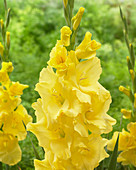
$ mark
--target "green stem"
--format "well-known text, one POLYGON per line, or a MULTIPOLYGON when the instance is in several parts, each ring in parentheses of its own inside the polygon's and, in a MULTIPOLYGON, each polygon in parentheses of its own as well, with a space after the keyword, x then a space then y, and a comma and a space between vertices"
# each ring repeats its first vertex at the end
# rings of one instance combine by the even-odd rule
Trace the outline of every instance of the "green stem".
POLYGON ((70 45, 71 44, 69 48, 67 49, 70 50, 74 50, 75 46, 75 42, 78 29, 74 31, 72 35, 71 41, 70 45))
POLYGON ((67 5, 66 9, 64 6, 64 16, 68 27, 69 26, 71 29, 71 23, 69 15, 69 8, 68 10, 69 6, 67 5))
POLYGON ((3 170, 2 163, 1 161, 0 164, 0 170, 3 170))

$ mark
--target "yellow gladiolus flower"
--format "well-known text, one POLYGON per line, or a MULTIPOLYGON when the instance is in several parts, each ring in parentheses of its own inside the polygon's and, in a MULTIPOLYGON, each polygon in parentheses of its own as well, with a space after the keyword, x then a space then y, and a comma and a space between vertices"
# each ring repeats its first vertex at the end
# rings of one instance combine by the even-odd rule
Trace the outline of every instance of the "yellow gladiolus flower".
POLYGON ((67 67, 66 63, 67 57, 67 52, 66 48, 59 44, 61 42, 58 42, 54 48, 52 50, 50 54, 50 60, 48 61, 48 65, 60 70, 64 71, 67 67))
POLYGON ((10 134, 7 134, 1 131, 0 132, 0 161, 6 164, 11 165, 15 165, 17 163, 21 160, 21 150, 18 144, 18 142, 17 138, 10 134))
POLYGON ((3 128, 2 128, 5 133, 11 132, 9 133, 11 134, 18 137, 19 142, 20 140, 24 140, 27 134, 26 129, 25 130, 24 124, 26 125, 30 122, 32 122, 32 120, 31 116, 28 115, 26 109, 21 105, 19 105, 17 109, 13 112, 8 114, 3 114, 3 128))
POLYGON ((98 84, 97 82, 99 78, 102 71, 100 64, 100 60, 98 58, 94 57, 91 58, 91 59, 84 61, 81 62, 76 65, 77 66, 69 67, 67 74, 65 78, 69 87, 71 84, 72 86, 71 88, 75 91, 77 96, 81 103, 82 102, 89 102, 90 104, 91 100, 89 96, 88 97, 88 92, 97 92, 98 90, 98 84))
POLYGON ((46 111, 47 109, 47 111, 52 119, 56 119, 58 115, 62 112, 69 116, 75 117, 76 116, 81 112, 81 105, 80 103, 74 94, 74 92, 70 89, 67 88, 63 86, 63 84, 56 74, 53 71, 50 67, 47 67, 47 69, 43 69, 42 73, 41 74, 40 81, 41 82, 36 85, 36 91, 38 91, 43 101, 43 106, 46 111), (42 75, 48 75, 46 78, 42 75), (44 102, 45 101, 47 102, 44 102))
MULTIPOLYGON (((123 151, 129 149, 134 148, 136 143, 134 137, 130 135, 131 134, 123 129, 121 133, 120 132, 119 141, 118 150, 121 151, 123 151)), ((108 150, 114 150, 114 147, 118 136, 119 132, 114 132, 114 134, 111 140, 110 139, 107 146, 108 150)))
POLYGON ((72 23, 73 27, 73 30, 76 30, 78 27, 80 23, 85 9, 82 7, 80 7, 80 8, 76 15, 72 18, 72 21, 73 25, 72 23))
POLYGON ((130 149, 123 152, 119 154, 118 158, 117 159, 118 162, 122 162, 123 165, 127 165, 131 164, 136 167, 136 148, 132 148, 134 149, 130 149))
POLYGON ((67 118, 64 114, 63 117, 61 117, 59 118, 65 121, 65 124, 62 125, 62 122, 57 123, 59 124, 53 123, 55 124, 52 128, 51 125, 48 129, 48 123, 46 119, 44 118, 40 121, 34 124, 30 123, 27 125, 27 129, 34 133, 38 139, 39 141, 39 145, 45 148, 45 152, 47 150, 51 150, 57 159, 58 158, 66 160, 70 158, 71 156, 70 148, 72 139, 71 137, 70 126, 68 125, 72 125, 72 120, 71 118, 67 118))
POLYGON ((128 119, 132 118, 131 117, 132 111, 131 110, 121 109, 121 113, 123 114, 123 118, 128 119))
POLYGON ((7 90, 3 89, 3 87, 0 87, 0 111, 1 113, 6 112, 4 113, 9 113, 13 112, 16 107, 20 104, 21 100, 19 97, 11 97, 8 92, 7 90))
POLYGON ((19 96, 23 94, 23 91, 24 89, 30 87, 28 85, 24 85, 19 83, 20 82, 12 82, 11 86, 9 88, 9 92, 11 96, 19 96))
POLYGON ((105 133, 110 133, 108 132, 112 131, 112 127, 116 122, 116 120, 114 119, 106 113, 109 109, 111 101, 111 97, 109 92, 103 87, 100 85, 99 84, 99 89, 97 95, 96 93, 92 93, 91 96, 91 106, 85 108, 84 106, 83 111, 85 115, 84 120, 88 128, 91 132, 100 133, 100 134, 105 133))
POLYGON ((109 156, 108 155, 105 151, 104 148, 104 147, 107 143, 107 141, 106 139, 102 139, 101 137, 97 135, 92 134, 87 138, 82 138, 78 136, 75 136, 71 150, 72 154, 71 161, 72 159, 72 163, 78 170, 78 168, 82 169, 86 169, 88 170, 93 169, 98 166, 100 161, 109 156))
POLYGON ((81 43, 76 49, 75 51, 76 51, 77 58, 80 59, 88 59, 92 57, 96 56, 96 50, 100 48, 101 46, 101 44, 100 43, 95 41, 96 40, 91 40, 92 34, 89 32, 88 31, 85 35, 85 37, 83 41, 81 43))
POLYGON ((2 67, 1 71, 6 72, 12 72, 14 68, 12 64, 12 62, 2 62, 2 67))
POLYGON ((10 80, 7 72, 3 71, 0 70, 0 82, 4 85, 10 82, 10 80))
POLYGON ((129 133, 136 138, 135 136, 136 128, 136 122, 131 122, 127 125, 127 129, 131 132, 129 133))
MULTIPOLYGON (((123 129, 121 133, 120 131, 119 141, 118 150, 121 151, 122 151, 119 155, 117 160, 118 162, 122 162, 123 165, 126 165, 131 164, 135 166, 136 166, 135 160, 136 158, 136 138, 135 134, 136 130, 136 123, 132 122, 128 124, 127 129, 130 131, 128 132, 123 129)), ((117 139, 118 133, 119 135, 119 132, 115 132, 112 138, 109 142, 107 147, 108 149, 109 150, 113 150, 117 139)))
POLYGON ((65 46, 69 46, 70 44, 70 36, 72 33, 72 32, 68 26, 65 26, 61 28, 61 40, 63 45, 65 46))

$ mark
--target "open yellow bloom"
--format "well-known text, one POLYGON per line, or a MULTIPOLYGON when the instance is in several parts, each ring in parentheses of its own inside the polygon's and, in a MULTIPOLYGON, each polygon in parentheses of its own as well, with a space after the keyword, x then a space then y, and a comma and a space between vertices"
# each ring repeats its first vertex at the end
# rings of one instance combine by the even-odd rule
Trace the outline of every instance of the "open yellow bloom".
POLYGON ((65 70, 67 67, 66 63, 67 57, 67 52, 66 48, 61 45, 59 41, 54 48, 52 50, 50 54, 50 60, 48 61, 48 65, 60 70, 65 70))
POLYGON ((98 84, 97 82, 100 76, 102 69, 101 71, 100 61, 98 58, 94 57, 91 58, 91 59, 84 61, 81 62, 76 65, 70 65, 72 66, 68 68, 67 74, 64 81, 69 88, 71 85, 72 90, 76 92, 76 95, 80 102, 89 103, 91 104, 91 98, 89 94, 89 93, 93 92, 97 93, 98 89, 99 89, 98 84))
POLYGON ((16 107, 20 104, 21 100, 19 97, 14 97, 10 96, 7 90, 6 90, 2 87, 0 87, 0 113, 9 113, 13 112, 16 107))
POLYGON ((4 85, 8 84, 10 82, 9 77, 7 72, 0 70, 0 82, 4 85))
POLYGON ((6 86, 10 84, 11 81, 10 81, 8 73, 13 71, 13 67, 11 62, 2 62, 2 67, 0 71, 0 81, 2 84, 2 85, 6 86))
POLYGON ((0 131, 0 161, 6 164, 11 165, 15 165, 17 163, 21 160, 21 150, 18 144, 18 142, 17 138, 10 134, 5 133, 0 131))
POLYGON ((76 49, 76 54, 78 59, 88 59, 92 57, 96 56, 96 50, 100 48, 101 46, 101 44, 100 43, 95 41, 96 40, 91 40, 92 34, 90 32, 86 32, 84 39, 81 43, 76 49))
POLYGON ((24 140, 27 134, 26 130, 24 125, 26 125, 30 122, 32 122, 32 120, 31 116, 28 115, 26 109, 21 105, 19 105, 15 111, 11 113, 7 114, 3 114, 3 128, 2 128, 5 133, 11 132, 9 133, 11 134, 18 137, 18 140, 24 140))
POLYGON ((23 91, 24 89, 30 87, 28 85, 24 85, 19 83, 20 82, 12 82, 11 86, 9 88, 9 92, 11 96, 19 96, 23 94, 23 91))
POLYGON ((72 164, 76 166, 77 168, 90 170, 93 169, 98 166, 100 161, 104 159, 106 157, 108 157, 108 154, 105 152, 104 147, 105 146, 107 142, 106 139, 103 139, 99 136, 92 134, 87 138, 82 138, 77 136, 76 135, 71 149, 72 151, 72 155, 71 160, 72 158, 72 164))
POLYGON ((12 62, 2 62, 2 69, 0 69, 4 72, 8 72, 6 73, 11 72, 12 72, 14 68, 13 67, 12 62))
POLYGON ((117 159, 118 162, 122 162, 123 165, 127 165, 132 164, 135 168, 136 166, 136 148, 132 149, 130 149, 123 152, 119 154, 118 158, 117 159))
POLYGON ((61 28, 61 41, 64 46, 69 46, 70 44, 70 36, 72 33, 72 32, 68 26, 65 26, 61 28))
MULTIPOLYGON (((45 152, 50 150, 55 156, 57 158, 63 159, 66 160, 70 158, 71 156, 70 148, 72 139, 71 137, 71 133, 73 133, 72 128, 72 118, 70 118, 66 117, 63 113, 63 116, 60 116, 52 126, 48 127, 48 125, 47 118, 42 118, 39 122, 35 123, 34 124, 30 123, 27 125, 27 129, 34 133, 38 139, 39 141, 40 146, 44 147, 45 148, 45 152), (65 121, 65 125, 64 122, 62 125, 62 120, 65 121), (59 123, 56 123, 57 122, 59 123)), ((45 114, 47 114, 46 111, 45 114)))
POLYGON ((75 133, 71 147, 71 157, 66 160, 62 158, 56 158, 52 151, 46 151, 45 154, 45 158, 43 161, 35 160, 35 166, 36 170, 39 170, 43 168, 54 169, 63 169, 67 170, 72 169, 70 170, 82 169, 86 169, 88 170, 93 169, 98 166, 100 161, 104 159, 106 157, 108 157, 108 153, 107 155, 103 147, 106 145, 107 141, 98 136, 93 134, 88 137, 90 138, 82 138, 75 133))
MULTIPOLYGON (((136 143, 134 137, 130 135, 131 134, 123 129, 121 133, 120 132, 119 141, 118 150, 121 151, 127 150, 132 148, 136 147, 135 145, 136 143)), ((112 138, 108 143, 108 147, 107 145, 108 150, 113 150, 118 136, 119 132, 114 132, 114 134, 112 138)))
MULTIPOLYGON (((119 141, 118 151, 122 151, 119 155, 117 160, 119 161, 117 162, 122 162, 123 165, 133 164, 131 165, 136 166, 136 138, 135 134, 136 130, 136 123, 132 122, 128 124, 127 129, 130 131, 128 132, 123 129, 121 133, 120 131, 119 141)), ((119 133, 119 132, 115 132, 111 140, 109 141, 108 146, 108 150, 113 150, 117 139, 117 137, 119 133)))
POLYGON ((72 90, 65 87, 63 85, 62 81, 58 77, 53 71, 51 67, 47 67, 47 69, 43 69, 41 73, 40 80, 40 84, 39 82, 36 86, 36 91, 38 91, 43 101, 43 108, 47 111, 49 115, 52 119, 56 119, 60 114, 62 112, 71 117, 71 116, 74 117, 78 115, 81 111, 81 105, 80 103, 74 94, 74 93, 72 90), (47 75, 46 77, 44 76, 47 75))
POLYGON ((77 13, 72 19, 73 26, 73 30, 76 30, 78 27, 80 23, 85 9, 82 7, 80 7, 79 11, 77 13))

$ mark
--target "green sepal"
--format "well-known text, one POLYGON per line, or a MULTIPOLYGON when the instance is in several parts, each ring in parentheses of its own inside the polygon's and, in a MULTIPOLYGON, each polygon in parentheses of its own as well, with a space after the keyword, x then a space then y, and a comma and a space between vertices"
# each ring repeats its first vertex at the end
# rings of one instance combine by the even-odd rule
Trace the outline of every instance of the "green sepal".
POLYGON ((8 9, 7 17, 6 22, 6 28, 7 28, 10 22, 10 11, 12 10, 8 9))
POLYGON ((130 46, 130 51, 131 61, 134 69, 135 63, 135 56, 134 49, 132 44, 128 45, 130 46))

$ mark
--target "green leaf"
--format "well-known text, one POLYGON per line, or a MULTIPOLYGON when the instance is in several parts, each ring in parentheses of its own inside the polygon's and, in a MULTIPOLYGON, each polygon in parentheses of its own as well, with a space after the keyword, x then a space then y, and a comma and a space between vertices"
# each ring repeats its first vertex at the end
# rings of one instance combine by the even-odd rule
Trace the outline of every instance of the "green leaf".
POLYGON ((119 138, 119 134, 114 148, 114 149, 113 153, 112 153, 109 165, 108 170, 116 170, 116 166, 118 153, 118 146, 119 138))

